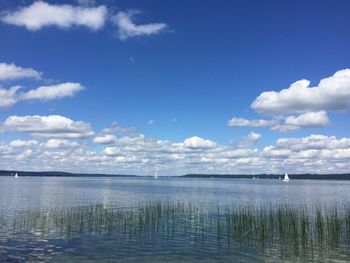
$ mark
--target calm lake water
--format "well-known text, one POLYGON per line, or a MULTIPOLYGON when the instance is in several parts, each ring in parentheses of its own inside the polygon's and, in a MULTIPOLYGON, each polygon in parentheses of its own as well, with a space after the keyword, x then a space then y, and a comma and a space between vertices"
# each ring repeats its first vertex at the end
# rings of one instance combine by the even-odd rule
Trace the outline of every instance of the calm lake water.
MULTIPOLYGON (((349 240, 341 238, 341 242, 328 254, 322 255, 323 248, 321 243, 319 252, 311 251, 309 243, 305 245, 305 252, 289 253, 293 248, 293 244, 286 244, 284 248, 270 242, 255 242, 256 244, 240 242, 235 243, 228 238, 220 238, 220 226, 210 212, 214 208, 222 211, 235 207, 254 206, 252 207, 268 206, 272 207, 287 203, 292 207, 301 207, 307 212, 316 206, 339 207, 348 203, 350 199, 350 181, 340 181, 295 180, 285 183, 278 180, 202 179, 161 178, 157 180, 149 178, 65 178, 21 177, 16 179, 11 177, 0 177, 0 262, 165 262, 306 262, 349 262, 349 240), (81 222, 81 231, 75 231, 76 224, 83 214, 92 217, 90 212, 83 207, 98 206, 98 214, 88 230, 87 223, 81 222), (124 223, 108 228, 109 216, 107 208, 119 209, 117 220, 124 223), (160 215, 167 215, 167 223, 161 218, 155 219, 150 216, 160 209, 168 209, 160 215), (184 204, 184 208, 172 204, 184 204), (179 217, 189 215, 187 220, 179 217), (148 208, 146 204, 157 204, 148 208), (82 209, 77 212, 68 209, 82 209), (142 220, 147 221, 146 230, 144 224, 142 220)), ((315 240, 308 241, 314 245, 315 240)))

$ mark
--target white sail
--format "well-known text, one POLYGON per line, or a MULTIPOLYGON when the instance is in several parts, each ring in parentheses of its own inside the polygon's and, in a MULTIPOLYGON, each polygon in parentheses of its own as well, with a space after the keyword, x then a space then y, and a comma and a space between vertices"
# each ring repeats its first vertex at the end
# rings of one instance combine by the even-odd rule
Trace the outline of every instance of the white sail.
POLYGON ((290 180, 288 174, 286 173, 284 177, 283 181, 286 182, 290 180))
POLYGON ((154 179, 158 179, 158 169, 156 169, 154 177, 154 179))
POLYGON ((18 173, 16 173, 14 177, 17 178, 18 177, 18 173))

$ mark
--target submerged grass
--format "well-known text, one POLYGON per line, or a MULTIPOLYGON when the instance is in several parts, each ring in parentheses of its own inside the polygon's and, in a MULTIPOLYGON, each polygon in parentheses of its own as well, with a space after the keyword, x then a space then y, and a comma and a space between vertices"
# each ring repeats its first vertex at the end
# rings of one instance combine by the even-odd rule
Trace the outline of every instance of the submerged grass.
POLYGON ((180 239, 186 244, 202 245, 215 243, 219 247, 229 248, 250 247, 264 251, 270 249, 279 249, 284 256, 293 256, 331 254, 335 251, 342 250, 348 250, 350 246, 350 205, 331 207, 322 206, 318 205, 312 208, 285 204, 236 207, 228 208, 212 207, 208 209, 198 207, 194 204, 177 202, 156 202, 141 204, 137 208, 128 209, 111 206, 107 207, 101 204, 88 206, 78 206, 62 208, 52 208, 44 210, 25 210, 17 211, 11 216, 7 216, 4 211, 0 212, 0 231, 15 233, 34 233, 39 236, 62 236, 67 237, 84 234, 93 235, 114 235, 127 240, 136 240, 140 242, 174 242, 180 239))

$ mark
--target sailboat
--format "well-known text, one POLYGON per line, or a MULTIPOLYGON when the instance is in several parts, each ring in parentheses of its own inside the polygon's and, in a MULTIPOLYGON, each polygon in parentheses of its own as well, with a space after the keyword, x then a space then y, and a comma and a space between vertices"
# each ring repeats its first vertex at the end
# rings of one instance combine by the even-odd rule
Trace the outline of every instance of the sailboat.
POLYGON ((17 178, 18 178, 18 173, 15 173, 14 177, 17 178))
POLYGON ((156 169, 154 177, 154 179, 158 179, 158 169, 156 169))
POLYGON ((288 174, 286 173, 284 177, 283 182, 288 182, 290 180, 288 174))

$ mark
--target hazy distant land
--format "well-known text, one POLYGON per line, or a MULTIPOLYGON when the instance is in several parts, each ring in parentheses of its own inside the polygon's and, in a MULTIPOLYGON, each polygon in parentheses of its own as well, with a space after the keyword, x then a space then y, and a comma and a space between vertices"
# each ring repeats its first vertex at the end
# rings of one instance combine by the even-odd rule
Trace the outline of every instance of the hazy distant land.
MULTIPOLYGON (((148 175, 144 176, 128 174, 112 174, 90 173, 74 173, 55 171, 44 171, 40 172, 26 171, 0 170, 0 176, 13 176, 16 172, 20 177, 26 176, 55 177, 152 177, 152 175, 148 175)), ((186 175, 174 176, 168 176, 166 177, 183 178, 221 178, 244 179, 276 179, 283 178, 284 174, 184 174, 186 175)), ((338 174, 314 174, 307 173, 303 174, 289 174, 290 179, 332 180, 350 180, 350 173, 338 174)))

